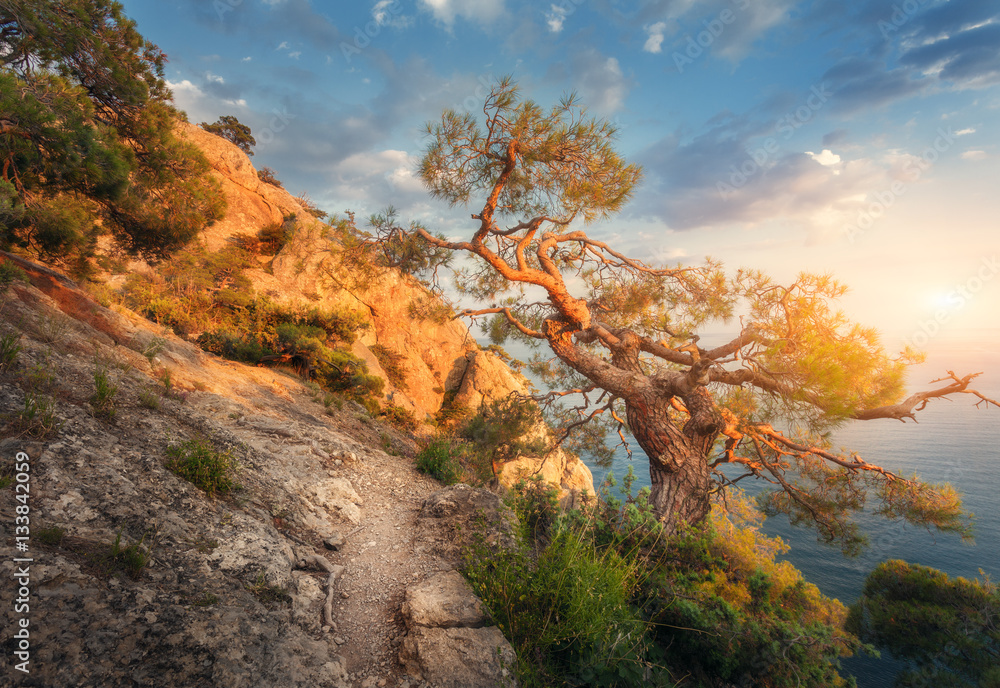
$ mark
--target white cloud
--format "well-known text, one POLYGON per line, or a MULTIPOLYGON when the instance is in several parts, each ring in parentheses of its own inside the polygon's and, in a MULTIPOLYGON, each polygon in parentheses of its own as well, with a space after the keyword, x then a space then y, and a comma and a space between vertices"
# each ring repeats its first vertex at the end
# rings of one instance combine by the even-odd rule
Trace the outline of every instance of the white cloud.
POLYGON ((644 51, 655 54, 662 52, 662 44, 665 37, 664 33, 667 26, 666 22, 659 22, 646 26, 645 29, 648 35, 647 39, 643 47, 644 51))
POLYGON ((287 50, 291 47, 287 41, 283 41, 277 46, 276 51, 279 50, 287 50))
POLYGON ((288 55, 290 58, 298 60, 301 56, 301 51, 293 51, 295 52, 290 52, 288 55))
POLYGON ((579 93, 582 103, 595 114, 606 117, 621 110, 634 82, 625 76, 618 60, 613 57, 607 57, 595 49, 589 49, 575 52, 567 64, 558 69, 549 70, 548 78, 564 87, 567 81, 571 84, 572 88, 579 93))
POLYGON ((563 28, 564 22, 568 14, 568 9, 552 3, 550 12, 545 13, 548 26, 551 32, 556 33, 560 32, 563 28))
POLYGON ((962 136, 972 134, 976 132, 975 128, 970 127, 968 128, 962 129, 954 133, 957 136, 962 136))
POLYGON ((224 78, 218 75, 213 74, 210 72, 206 72, 205 76, 206 80, 213 83, 224 84, 225 82, 224 78))
POLYGON ((430 11, 437 20, 448 26, 452 26, 456 18, 460 17, 483 24, 490 22, 498 18, 504 11, 504 0, 419 0, 420 6, 424 9, 430 11))
POLYGON ((372 17, 379 26, 388 25, 397 28, 405 28, 409 26, 413 23, 413 18, 402 15, 402 7, 399 0, 380 0, 372 7, 372 17))
POLYGON ((808 151, 805 153, 813 158, 818 163, 825 166, 830 166, 835 165, 841 162, 841 159, 839 155, 833 153, 828 149, 824 149, 818 154, 808 151))
POLYGON ((242 58, 241 62, 248 63, 246 62, 251 62, 253 58, 249 56, 242 58))
POLYGON ((973 161, 986 159, 988 156, 986 152, 982 150, 969 150, 961 153, 961 158, 965 160, 973 160, 973 161))

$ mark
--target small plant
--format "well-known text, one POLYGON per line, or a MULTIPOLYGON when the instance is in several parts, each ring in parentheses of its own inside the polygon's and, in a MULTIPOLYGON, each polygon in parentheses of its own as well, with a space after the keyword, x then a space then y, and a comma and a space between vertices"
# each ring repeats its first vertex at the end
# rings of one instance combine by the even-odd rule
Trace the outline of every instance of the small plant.
POLYGON ((273 585, 268 583, 265 575, 262 571, 257 576, 253 582, 245 583, 245 588, 252 594, 262 603, 266 605, 275 604, 291 604, 292 599, 284 587, 273 585))
POLYGON ((134 580, 139 580, 144 569, 152 559, 152 553, 144 544, 148 533, 144 533, 143 537, 137 542, 122 546, 123 527, 118 533, 113 543, 102 553, 98 554, 98 565, 109 575, 123 573, 134 580))
POLYGON ((56 375, 49 359, 49 354, 47 351, 43 361, 35 364, 28 369, 26 375, 26 382, 31 390, 37 392, 52 392, 56 386, 56 375))
POLYGON ((168 457, 167 468, 195 485, 211 496, 218 494, 223 495, 242 488, 232 478, 235 468, 235 461, 229 452, 218 452, 209 441, 203 438, 195 438, 179 445, 167 448, 168 457))
POLYGON ((56 315, 43 315, 37 323, 37 331, 39 340, 44 343, 52 345, 57 343, 63 339, 67 334, 70 328, 70 322, 68 317, 61 315, 56 315))
POLYGON ((161 406, 159 395, 149 388, 139 391, 139 402, 142 407, 152 410, 159 410, 161 406))
POLYGON ((94 371, 95 394, 89 399, 95 416, 111 420, 116 416, 117 410, 116 398, 118 391, 118 386, 111 378, 106 367, 99 364, 94 371))
POLYGON ((50 398, 28 392, 25 396, 24 407, 14 419, 14 429, 22 434, 37 439, 45 439, 62 424, 55 417, 55 402, 50 398))
POLYGON ((218 596, 207 591, 202 597, 192 603, 193 606, 206 607, 214 605, 219 602, 218 596))
POLYGON ((65 536, 65 529, 57 526, 45 527, 33 530, 33 534, 41 544, 55 547, 59 545, 65 536))
MULTIPOLYGON (((21 337, 20 333, 15 332, 0 336, 0 371, 5 372, 11 369, 17 361, 18 355, 22 349, 20 342, 21 337)), ((2 266, 8 263, 3 263, 2 266)))
POLYGON ((14 281, 28 281, 28 277, 24 270, 9 260, 4 260, 0 265, 0 292, 5 291, 10 284, 14 281))
POLYGON ((152 368, 155 359, 163 350, 166 342, 166 338, 155 337, 143 347, 141 353, 146 358, 152 368))

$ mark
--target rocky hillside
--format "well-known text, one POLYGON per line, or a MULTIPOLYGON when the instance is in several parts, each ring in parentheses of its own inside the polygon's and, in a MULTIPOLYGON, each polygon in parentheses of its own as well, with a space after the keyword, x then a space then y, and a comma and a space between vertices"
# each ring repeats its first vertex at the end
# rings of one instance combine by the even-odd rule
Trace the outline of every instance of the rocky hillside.
MULTIPOLYGON (((413 469, 414 438, 374 419, 352 401, 325 405, 313 386, 288 373, 221 359, 123 308, 105 308, 59 273, 7 254, 1 262, 20 266, 28 280, 13 280, 0 297, 0 526, 6 549, 0 568, 8 601, 23 597, 25 602, 3 606, 0 637, 5 659, 0 686, 424 686, 511 685, 512 652, 455 572, 461 535, 487 515, 487 539, 502 540, 508 517, 495 494, 458 485, 447 489, 413 469)), ((255 289, 278 301, 349 307, 366 318, 354 351, 387 379, 370 347, 379 344, 401 354, 406 385, 389 386, 386 392, 424 414, 436 413, 446 395, 472 408, 524 384, 499 359, 479 349, 461 323, 419 317, 419 306, 431 295, 413 279, 387 270, 367 285, 339 272, 329 252, 317 251, 324 227, 307 219, 275 258, 250 271, 255 289)), ((285 191, 259 181, 247 158, 233 145, 192 128, 186 133, 205 150, 229 197, 229 215, 202 238, 208 250, 220 250, 237 235, 305 210, 285 191)), ((594 489, 587 468, 572 456, 520 461, 510 473, 541 473, 567 490, 594 489)))

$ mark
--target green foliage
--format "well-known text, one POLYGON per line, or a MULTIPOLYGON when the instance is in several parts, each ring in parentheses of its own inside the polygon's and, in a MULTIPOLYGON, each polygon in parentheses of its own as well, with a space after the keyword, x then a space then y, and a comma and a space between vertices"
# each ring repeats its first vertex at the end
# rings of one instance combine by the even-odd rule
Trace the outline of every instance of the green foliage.
POLYGON ((0 335, 0 371, 5 372, 11 369, 18 360, 18 356, 22 349, 20 342, 22 335, 18 332, 12 332, 4 335, 0 335))
POLYGON ((668 649, 668 662, 673 666, 684 666, 734 684, 789 688, 804 686, 825 687, 851 685, 838 675, 839 658, 863 649, 857 639, 842 630, 847 610, 837 601, 826 598, 787 562, 776 562, 774 557, 787 549, 780 540, 768 538, 759 532, 760 515, 736 495, 728 496, 732 508, 728 515, 718 508, 703 528, 689 530, 667 544, 666 558, 646 605, 652 622, 657 626, 657 642, 668 649))
POLYGON ((650 627, 634 602, 645 577, 641 560, 632 553, 596 545, 585 529, 561 521, 549 527, 543 545, 533 537, 542 512, 552 513, 552 500, 545 490, 529 489, 515 495, 511 503, 523 525, 513 549, 501 550, 482 542, 467 553, 464 574, 518 654, 518 677, 522 686, 599 686, 674 685, 660 661, 658 649, 650 643, 650 627))
POLYGON ((34 530, 32 534, 43 544, 54 547, 56 547, 60 545, 66 533, 65 529, 56 526, 44 527, 34 530))
POLYGON ((113 543, 95 555, 97 565, 108 575, 115 575, 123 573, 134 580, 138 580, 141 576, 144 569, 152 559, 152 552, 144 543, 148 533, 144 533, 139 541, 126 545, 122 545, 122 538, 124 527, 118 533, 113 543))
POLYGON ((140 406, 152 410, 159 410, 161 407, 161 403, 158 394, 152 390, 147 388, 140 391, 138 395, 140 406))
POLYGON ((602 488, 600 500, 581 511, 559 512, 553 489, 536 482, 519 486, 507 496, 520 524, 515 548, 506 551, 484 544, 473 547, 467 555, 466 576, 517 651, 521 685, 672 685, 672 680, 703 688, 725 685, 750 685, 772 688, 849 686, 837 673, 838 659, 862 647, 857 639, 841 630, 846 611, 838 602, 825 598, 788 563, 774 561, 786 546, 759 533, 760 516, 744 498, 731 494, 728 513, 717 508, 710 523, 667 539, 642 493, 631 495, 634 476, 629 472, 617 497, 612 493, 613 479, 602 488))
POLYGON ((4 29, 4 52, 0 60, 0 100, 9 106, 0 137, 5 154, 3 181, 0 185, 0 245, 23 247, 46 257, 61 258, 78 272, 85 272, 101 227, 110 231, 125 250, 156 258, 188 241, 202 228, 221 216, 225 200, 201 153, 172 134, 179 114, 173 109, 163 76, 164 54, 141 36, 116 1, 79 0, 69 12, 63 3, 40 3, 15 0, 0 7, 0 22, 4 29))
POLYGON ((239 122, 235 116, 227 115, 221 117, 214 123, 210 124, 203 122, 199 125, 203 130, 216 135, 234 144, 247 155, 252 157, 254 153, 253 148, 256 142, 249 127, 239 122))
MULTIPOLYGON (((0 265, 0 293, 4 292, 14 281, 20 281, 27 282, 28 278, 24 270, 9 260, 4 260, 0 265)), ((2 192, 3 185, 7 183, 0 180, 0 192, 2 192)))
POLYGON ((233 480, 236 469, 235 461, 229 452, 218 452, 209 440, 202 438, 196 438, 175 446, 168 447, 166 451, 169 458, 166 464, 167 468, 200 488, 209 496, 225 495, 242 487, 233 480))
POLYGON ((416 466, 418 470, 431 476, 446 485, 454 484, 461 481, 463 472, 460 458, 461 452, 457 451, 458 445, 448 439, 439 439, 432 442, 418 453, 416 459, 416 466))
POLYGON ((55 402, 49 397, 30 392, 25 392, 25 398, 23 408, 13 419, 13 428, 16 432, 35 439, 46 439, 60 427, 62 423, 57 419, 55 402))
POLYGON ((94 371, 95 393, 90 400, 95 416, 110 420, 114 419, 117 412, 116 396, 118 392, 118 386, 112 379, 106 366, 98 363, 94 371))
POLYGON ((265 573, 259 573, 253 581, 244 583, 245 588, 259 600, 263 604, 268 606, 277 604, 284 605, 291 605, 292 599, 287 590, 283 587, 268 583, 265 573))
POLYGON ((867 578, 860 599, 851 608, 847 626, 864 640, 890 652, 894 657, 908 661, 910 667, 896 678, 897 687, 923 688, 983 688, 1000 685, 1000 591, 987 577, 984 581, 952 578, 938 570, 897 560, 880 563, 867 578))
POLYGON ((296 220, 286 220, 280 223, 271 223, 262 228, 258 231, 257 238, 258 242, 256 251, 263 255, 277 255, 292 237, 297 225, 296 220))
POLYGON ((548 216, 566 221, 577 217, 589 222, 618 211, 629 198, 641 175, 640 168, 625 163, 612 147, 617 131, 612 123, 588 117, 575 96, 566 97, 547 113, 531 100, 522 100, 519 90, 510 77, 505 77, 493 88, 483 108, 491 114, 491 126, 483 131, 473 114, 446 110, 440 123, 426 126, 431 142, 421 163, 421 177, 433 195, 454 204, 467 204, 475 194, 487 196, 504 170, 509 145, 513 142, 523 160, 502 189, 496 203, 497 210, 504 215, 518 217, 548 216), (460 174, 444 172, 460 169, 460 174))
POLYGON ((415 431, 419 426, 419 422, 413 412, 409 409, 393 404, 387 404, 382 410, 380 415, 393 426, 406 431, 415 431))
POLYGON ((483 406, 476 415, 471 418, 461 432, 462 436, 470 440, 495 463, 506 461, 521 455, 541 456, 549 450, 550 444, 546 437, 538 431, 542 423, 542 416, 537 404, 531 401, 512 395, 483 406))

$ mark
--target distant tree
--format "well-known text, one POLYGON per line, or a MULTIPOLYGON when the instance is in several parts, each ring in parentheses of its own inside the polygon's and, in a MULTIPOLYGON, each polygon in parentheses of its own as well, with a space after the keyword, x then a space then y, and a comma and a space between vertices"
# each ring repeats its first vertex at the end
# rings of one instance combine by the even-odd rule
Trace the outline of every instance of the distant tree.
POLYGON ((235 116, 226 115, 221 117, 213 124, 202 122, 199 126, 206 131, 221 137, 234 144, 250 157, 254 155, 253 147, 257 144, 251 133, 250 127, 239 122, 235 116))
POLYGON ((283 188, 283 184, 276 176, 276 172, 271 168, 265 166, 258 170, 257 173, 258 179, 263 182, 270 184, 279 188, 283 188))
POLYGON ((209 174, 207 162, 196 148, 177 139, 172 130, 180 114, 170 105, 171 95, 162 77, 165 55, 154 45, 144 39, 118 3, 107 0, 0 0, 0 209, 0 245, 30 247, 42 255, 65 256, 89 250, 102 227, 112 232, 125 249, 152 257, 159 256, 186 242, 207 224, 221 216, 225 201, 209 174))
POLYGON ((847 627, 863 641, 871 643, 910 663, 911 667, 898 676, 895 685, 900 688, 986 688, 1000 686, 1000 592, 992 582, 949 577, 941 571, 897 560, 881 563, 867 578, 860 599, 851 607, 847 627))
POLYGON ((421 177, 433 195, 456 205, 482 200, 469 240, 447 241, 415 225, 410 231, 431 246, 469 254, 472 263, 455 274, 460 293, 488 306, 464 310, 464 316, 491 318, 488 329, 495 344, 512 336, 534 346, 545 344, 555 357, 533 369, 556 390, 537 399, 547 403, 573 392, 583 400, 562 419, 565 432, 603 421, 605 430, 629 431, 649 459, 653 508, 670 533, 704 519, 710 510, 709 495, 746 476, 766 480, 776 488, 764 502, 769 513, 787 512, 794 522, 813 522, 823 539, 854 553, 865 542, 851 517, 873 493, 881 514, 950 531, 968 532, 958 496, 951 487, 930 485, 830 448, 827 432, 845 420, 907 419, 932 400, 961 393, 976 395, 981 403, 994 403, 968 387, 975 376, 949 373, 940 386, 904 398, 904 368, 919 357, 910 350, 895 358, 883 351, 875 331, 851 323, 830 305, 846 289, 828 276, 802 275, 786 287, 753 270, 727 276, 716 262, 697 267, 661 267, 633 259, 570 225, 610 217, 624 206, 641 176, 640 168, 627 163, 614 151, 615 126, 589 116, 572 95, 547 111, 521 96, 510 78, 499 81, 486 98, 481 124, 473 114, 447 111, 426 129, 431 141, 421 162, 421 177), (740 313, 741 332, 730 341, 708 349, 699 346, 699 330, 740 313), (745 473, 729 479, 718 470, 725 464, 739 465, 745 473))

